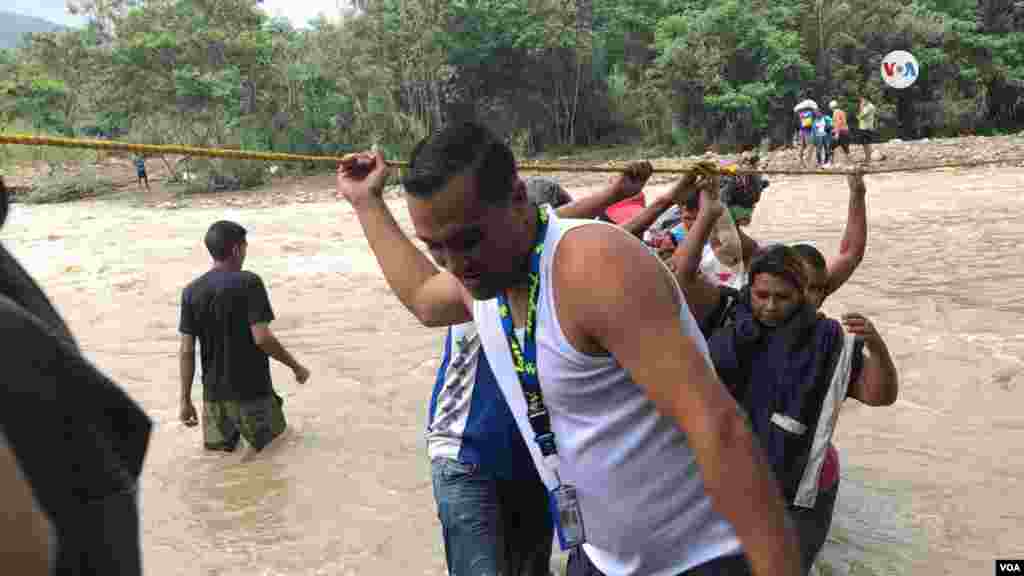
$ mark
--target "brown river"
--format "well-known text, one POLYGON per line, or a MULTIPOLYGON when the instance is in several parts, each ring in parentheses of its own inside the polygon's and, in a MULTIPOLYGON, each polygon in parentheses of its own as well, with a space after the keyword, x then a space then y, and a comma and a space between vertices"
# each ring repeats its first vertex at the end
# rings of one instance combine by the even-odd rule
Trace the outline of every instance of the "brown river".
MULTIPOLYGON (((422 436, 429 397, 442 348, 444 330, 421 328, 389 292, 349 207, 342 203, 299 204, 261 208, 151 209, 110 202, 14 207, 2 240, 52 296, 91 359, 136 398, 156 422, 141 486, 143 562, 148 575, 444 575, 445 565, 422 436), (236 219, 250 231, 247 267, 265 278, 278 319, 272 324, 279 338, 314 374, 308 383, 298 386, 287 369, 272 362, 276 388, 283 397, 290 430, 282 440, 256 456, 202 452, 200 431, 178 425, 177 323, 181 288, 209 265, 202 239, 207 225, 220 218, 236 219)), ((867 257, 850 281, 825 306, 830 315, 859 310, 872 318, 891 348, 901 373, 900 398, 893 407, 872 409, 848 401, 837 431, 842 480, 832 532, 816 568, 819 574, 992 574, 995 558, 1024 558, 1024 247, 1024 168, 1008 168, 867 176, 869 227, 867 257)), ((750 233, 759 240, 815 242, 827 256, 838 250, 849 195, 842 177, 775 177, 754 217, 750 233)), ((397 216, 407 226, 404 203, 396 199, 397 216)))

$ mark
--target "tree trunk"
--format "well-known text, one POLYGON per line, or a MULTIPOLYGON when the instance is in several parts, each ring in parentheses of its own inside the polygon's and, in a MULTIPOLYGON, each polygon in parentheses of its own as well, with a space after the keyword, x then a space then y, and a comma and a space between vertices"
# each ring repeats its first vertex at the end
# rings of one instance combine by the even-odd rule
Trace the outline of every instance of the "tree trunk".
POLYGON ((980 31, 987 33, 1003 33, 1010 32, 1014 26, 1014 14, 1015 2, 1012 0, 978 0, 976 15, 977 24, 980 31))
POLYGON ((592 60, 593 4, 593 0, 576 0, 576 33, 577 37, 576 48, 576 78, 572 109, 570 115, 569 144, 576 144, 576 125, 577 121, 584 63, 589 64, 592 60))
POLYGON ((169 163, 166 158, 162 153, 159 157, 163 162, 168 171, 169 175, 168 181, 176 181, 176 175, 175 171, 169 163))
POLYGON ((435 78, 431 83, 432 102, 431 117, 431 121, 428 127, 431 132, 442 124, 441 99, 439 81, 435 78))
POLYGON ((582 67, 582 58, 577 50, 576 57, 577 63, 575 87, 572 108, 569 121, 569 144, 573 146, 576 142, 576 137, 575 130, 577 114, 579 106, 580 90, 582 67))
POLYGON ((829 84, 830 78, 826 46, 826 33, 825 29, 827 5, 826 7, 826 0, 816 0, 817 30, 816 73, 819 93, 816 96, 817 100, 825 97, 829 84))

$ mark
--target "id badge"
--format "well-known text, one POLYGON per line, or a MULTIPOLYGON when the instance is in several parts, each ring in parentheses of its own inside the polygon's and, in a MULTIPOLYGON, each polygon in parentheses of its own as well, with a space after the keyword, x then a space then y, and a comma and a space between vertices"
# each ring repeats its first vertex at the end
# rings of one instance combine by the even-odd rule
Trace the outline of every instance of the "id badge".
POLYGON ((562 551, 566 551, 579 546, 586 541, 582 515, 574 486, 564 484, 551 491, 551 504, 555 527, 562 551))

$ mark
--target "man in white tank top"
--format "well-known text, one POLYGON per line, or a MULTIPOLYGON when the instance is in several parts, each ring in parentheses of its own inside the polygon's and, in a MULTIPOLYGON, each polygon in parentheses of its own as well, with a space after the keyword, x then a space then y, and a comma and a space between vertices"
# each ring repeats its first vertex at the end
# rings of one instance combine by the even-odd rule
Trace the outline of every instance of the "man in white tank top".
POLYGON ((778 489, 763 455, 726 388, 718 381, 707 357, 707 348, 671 274, 637 239, 609 224, 561 219, 530 204, 509 148, 478 123, 449 125, 421 142, 413 152, 405 185, 414 232, 444 269, 439 269, 403 234, 381 196, 388 170, 380 153, 361 153, 343 160, 338 177, 339 193, 351 202, 389 285, 407 308, 426 326, 445 326, 474 320, 496 377, 549 489, 560 539, 574 551, 573 574, 639 575, 726 574, 799 575, 799 552, 778 489))

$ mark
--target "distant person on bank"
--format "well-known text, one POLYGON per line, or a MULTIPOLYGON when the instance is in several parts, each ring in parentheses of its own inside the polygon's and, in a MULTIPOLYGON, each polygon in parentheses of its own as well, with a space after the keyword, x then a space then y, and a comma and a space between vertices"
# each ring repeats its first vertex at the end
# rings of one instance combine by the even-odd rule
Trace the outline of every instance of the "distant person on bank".
POLYGON ((849 143, 850 137, 850 130, 846 112, 841 108, 836 100, 832 100, 828 106, 832 112, 832 120, 834 132, 832 147, 833 163, 835 150, 841 147, 844 153, 844 159, 847 165, 850 161, 849 143))
POLYGON ((146 170, 145 159, 143 156, 139 155, 134 158, 134 163, 136 168, 138 183, 140 190, 144 186, 147 191, 150 191, 150 187, 146 170))
POLYGON ((871 163, 871 147, 872 143, 878 140, 877 123, 877 108, 863 96, 860 99, 860 105, 858 113, 858 128, 861 144, 863 145, 865 156, 865 163, 871 163))

